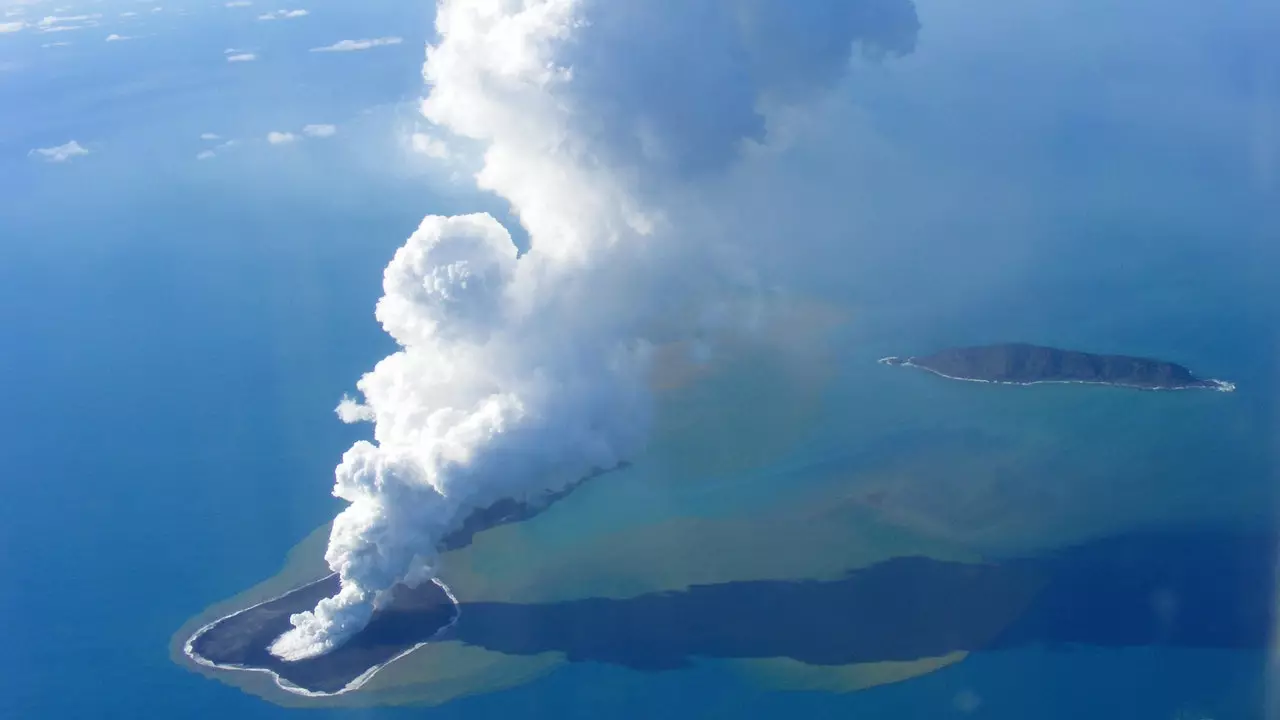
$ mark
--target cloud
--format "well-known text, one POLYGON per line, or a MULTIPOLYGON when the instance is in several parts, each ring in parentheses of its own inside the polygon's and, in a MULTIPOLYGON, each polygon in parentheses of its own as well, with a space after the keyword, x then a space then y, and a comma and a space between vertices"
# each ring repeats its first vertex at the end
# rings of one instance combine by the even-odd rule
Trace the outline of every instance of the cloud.
POLYGON ((594 311, 615 309, 612 302, 590 303, 609 260, 635 259, 634 271, 641 276, 647 259, 632 254, 656 222, 609 172, 546 140, 564 136, 568 109, 556 95, 570 74, 555 63, 554 48, 578 23, 566 2, 475 6, 468 0, 444 0, 437 10, 440 43, 429 51, 424 73, 432 89, 423 108, 430 121, 488 145, 480 185, 508 199, 528 231, 530 248, 521 256, 507 229, 487 214, 426 218, 387 267, 375 316, 401 347, 358 382, 363 401, 343 401, 338 410, 345 419, 373 419, 376 443, 361 441, 348 450, 336 472, 334 494, 352 504, 335 519, 326 558, 343 580, 340 593, 291 618, 294 628, 273 642, 271 652, 290 660, 327 652, 366 624, 379 597, 406 576, 429 577, 439 539, 472 510, 507 497, 537 499, 596 470, 617 466, 644 445, 650 411, 646 382, 647 344, 634 334, 626 313, 609 318, 594 311))
POLYGON ((449 157, 450 153, 447 145, 440 140, 424 133, 414 133, 411 137, 411 146, 414 151, 432 158, 441 159, 445 159, 449 157))
POLYGON ((113 34, 108 35, 105 39, 106 42, 114 42, 132 40, 137 38, 133 36, 125 36, 113 33, 113 34))
POLYGON ((82 14, 69 16, 52 15, 44 17, 34 24, 41 33, 61 32, 79 30, 87 28, 96 27, 100 25, 101 14, 82 14))
MULTIPOLYGON (((428 216, 388 263, 374 316, 399 347, 358 381, 359 398, 344 398, 336 410, 342 420, 373 422, 373 440, 354 443, 335 470, 334 495, 350 503, 334 520, 325 559, 341 581, 340 592, 290 619, 293 628, 272 642, 271 653, 291 661, 323 654, 360 631, 393 586, 433 575, 439 542, 473 511, 507 498, 535 503, 598 470, 613 468, 643 452, 653 409, 648 387, 650 347, 664 338, 715 340, 726 329, 750 326, 755 315, 726 300, 757 286, 744 238, 723 235, 700 214, 752 148, 770 139, 762 106, 810 101, 839 78, 858 47, 869 48, 897 32, 913 47, 915 16, 908 0, 749 0, 732 4, 703 0, 527 0, 519 2, 439 1, 436 17, 437 42, 428 49, 423 75, 429 90, 420 110, 444 136, 466 141, 454 148, 423 132, 412 138, 413 151, 443 155, 479 146, 477 186, 506 200, 528 239, 521 253, 507 228, 489 215, 428 216)), ((725 201, 734 214, 756 217, 771 209, 725 201)), ((358 50, 375 44, 350 40, 317 51, 358 50)))
POLYGON ((397 45, 404 41, 399 37, 382 37, 381 38, 354 40, 343 40, 328 46, 313 48, 309 52, 343 52, 362 51, 377 47, 397 45))
POLYGON ((271 145, 281 145, 295 143, 304 137, 319 138, 328 138, 334 136, 337 132, 337 127, 329 124, 308 124, 302 128, 301 134, 283 131, 272 131, 267 134, 266 139, 271 145))
POLYGON ((233 0, 225 3, 225 7, 230 8, 235 8, 248 7, 252 5, 252 2, 249 0, 233 0))
POLYGON ((341 421, 348 424, 360 422, 370 422, 374 420, 375 416, 371 408, 344 394, 335 410, 341 421))
POLYGON ((118 17, 125 18, 136 17, 139 13, 132 11, 125 12, 121 12, 118 17))
POLYGON ((29 156, 38 156, 49 162, 60 163, 69 161, 73 158, 90 154, 88 150, 80 145, 77 141, 72 140, 63 145, 47 148, 42 148, 34 149, 29 152, 29 156))
POLYGON ((27 28, 27 23, 23 21, 16 21, 14 22, 6 22, 0 23, 0 34, 15 33, 27 28))
POLYGON ((226 55, 226 61, 229 63, 235 63, 256 61, 257 57, 256 54, 251 52, 243 52, 226 55))
POLYGON ((73 44, 69 41, 60 41, 58 42, 43 43, 41 46, 43 48, 64 47, 73 44))
POLYGON ((47 16, 38 21, 37 25, 42 28, 69 23, 88 22, 93 22, 101 19, 102 14, 84 14, 72 16, 47 16))
POLYGON ((592 127, 579 128, 599 147, 615 155, 613 162, 630 164, 658 162, 683 175, 720 170, 739 156, 744 141, 759 142, 767 132, 760 102, 799 102, 830 86, 846 73, 855 45, 865 54, 894 56, 912 52, 920 24, 911 3, 888 0, 810 0, 788 3, 777 0, 751 0, 733 3, 689 2, 685 0, 650 0, 646 2, 625 2, 609 12, 591 12, 592 31, 580 34, 562 59, 574 71, 574 96, 593 99, 592 127), (708 105, 699 95, 713 88, 718 97, 712 112, 690 113, 688 108, 708 105), (689 22, 669 22, 674 17, 685 17, 689 22))
POLYGON ((207 132, 200 135, 200 139, 206 141, 216 141, 222 138, 216 133, 207 132))
MULTIPOLYGON (((226 150, 230 149, 239 145, 239 141, 232 139, 220 143, 212 148, 207 148, 197 153, 196 160, 208 160, 217 156, 226 150)), ((205 133, 201 135, 201 140, 210 141, 215 141, 220 139, 218 135, 211 133, 205 133)))
POLYGON ((257 19, 261 21, 268 21, 282 19, 292 19, 306 16, 310 13, 304 9, 297 9, 293 10, 279 10, 270 12, 260 15, 257 19))
POLYGON ((322 138, 326 138, 331 137, 337 133, 337 127, 330 124, 309 124, 304 127, 302 132, 309 137, 322 138))

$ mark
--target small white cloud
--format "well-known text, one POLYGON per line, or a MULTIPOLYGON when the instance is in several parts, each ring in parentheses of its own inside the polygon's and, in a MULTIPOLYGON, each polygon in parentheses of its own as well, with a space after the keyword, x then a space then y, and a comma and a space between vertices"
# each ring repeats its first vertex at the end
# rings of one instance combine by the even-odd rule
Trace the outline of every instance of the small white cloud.
POLYGON ((257 58, 255 53, 239 53, 227 55, 226 59, 228 63, 248 62, 256 60, 257 58))
POLYGON ((95 14, 65 15, 54 15, 46 16, 35 23, 41 33, 71 31, 100 26, 99 20, 103 17, 99 12, 95 14))
POLYGON ((82 14, 73 16, 63 15, 52 15, 44 17, 33 25, 42 33, 62 32, 79 30, 100 26, 99 19, 103 16, 99 14, 82 14))
POLYGON ((124 12, 119 14, 119 17, 123 18, 136 17, 139 13, 132 11, 124 12))
POLYGON ((445 143, 438 139, 423 133, 414 133, 411 138, 412 149, 416 152, 432 158, 441 159, 445 159, 449 157, 449 151, 445 143))
POLYGON ((21 31, 27 27, 27 23, 23 21, 17 21, 15 22, 8 22, 0 23, 0 34, 13 33, 21 31))
POLYGON ((309 137, 322 138, 326 138, 331 137, 337 133, 337 126, 330 124, 308 124, 303 128, 302 132, 309 137))
POLYGON ((225 3, 225 7, 230 8, 250 7, 253 3, 249 0, 234 0, 225 3))
POLYGON ((37 25, 42 28, 47 28, 59 25, 64 25, 68 23, 88 23, 97 24, 96 21, 102 18, 102 14, 84 14, 72 16, 56 16, 58 15, 47 16, 38 21, 37 25))
POLYGON ((157 6, 150 9, 152 13, 157 13, 162 12, 164 8, 161 6, 157 6))
POLYGON ((71 45, 72 43, 68 41, 62 41, 58 42, 44 43, 40 47, 44 48, 63 47, 71 45))
POLYGON ((125 36, 113 33, 107 36, 105 40, 107 42, 114 42, 131 40, 136 39, 136 37, 130 36, 125 36))
POLYGON ((279 10, 271 12, 258 16, 258 20, 266 21, 282 19, 289 19, 307 16, 310 13, 304 9, 296 9, 294 10, 279 10))
POLYGON ((73 139, 64 145, 47 148, 40 148, 34 149, 29 152, 29 156, 38 156, 43 157, 46 161, 51 162, 59 163, 68 161, 76 157, 89 154, 89 151, 73 139))
MULTIPOLYGON (((239 141, 232 139, 218 144, 212 148, 208 148, 201 151, 196 155, 196 160, 207 160, 218 156, 220 152, 234 147, 238 145, 239 141)), ((201 139, 210 141, 220 139, 219 135, 212 133, 205 133, 201 135, 201 139)))
POLYGON ((294 142, 298 139, 297 136, 289 132, 283 132, 273 131, 268 133, 267 137, 267 141, 271 144, 275 145, 286 144, 294 142))
POLYGON ((361 51, 383 46, 398 45, 404 41, 399 37, 383 37, 381 38, 354 40, 343 40, 328 46, 312 48, 310 52, 344 52, 361 51))

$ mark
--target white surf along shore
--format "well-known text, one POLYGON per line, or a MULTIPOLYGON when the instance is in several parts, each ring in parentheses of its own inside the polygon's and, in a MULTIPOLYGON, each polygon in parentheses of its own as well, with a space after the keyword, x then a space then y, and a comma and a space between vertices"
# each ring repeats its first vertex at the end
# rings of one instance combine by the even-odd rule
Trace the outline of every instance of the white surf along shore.
POLYGON ((331 578, 331 574, 324 577, 293 588, 281 594, 236 611, 202 626, 184 643, 184 653, 194 662, 202 666, 225 670, 266 673, 271 675, 276 685, 287 692, 308 697, 333 697, 351 692, 363 686, 382 669, 430 643, 456 624, 461 615, 461 606, 449 587, 436 578, 431 579, 446 595, 454 607, 454 616, 450 622, 440 628, 429 638, 408 648, 384 662, 370 668, 336 692, 312 691, 298 686, 281 677, 272 669, 235 664, 224 664, 213 662, 194 651, 194 644, 198 638, 211 628, 229 619, 287 596, 302 589, 331 578))
POLYGON ((1185 386, 1148 386, 1114 382, 1071 380, 1044 380, 1025 382, 979 379, 949 375, 929 367, 914 363, 913 357, 903 358, 895 356, 887 356, 877 361, 885 365, 917 368, 947 379, 978 383, 1026 386, 1045 384, 1074 384, 1106 386, 1155 391, 1198 390, 1211 390, 1221 392, 1232 392, 1236 390, 1236 384, 1227 381, 1212 379, 1203 380, 1208 386, 1191 385, 1185 386))

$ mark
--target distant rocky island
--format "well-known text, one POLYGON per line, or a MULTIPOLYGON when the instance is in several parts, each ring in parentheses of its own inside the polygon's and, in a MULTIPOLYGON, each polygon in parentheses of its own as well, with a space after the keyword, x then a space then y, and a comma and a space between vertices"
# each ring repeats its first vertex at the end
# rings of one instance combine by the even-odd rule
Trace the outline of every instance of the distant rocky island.
POLYGON ((1006 343, 981 346, 946 349, 928 356, 888 357, 879 360, 883 364, 919 368, 950 379, 1007 384, 1069 383, 1098 384, 1152 390, 1207 389, 1227 392, 1235 390, 1235 384, 1219 380, 1199 378, 1184 366, 1166 361, 1132 356, 1095 354, 1020 343, 1006 343))

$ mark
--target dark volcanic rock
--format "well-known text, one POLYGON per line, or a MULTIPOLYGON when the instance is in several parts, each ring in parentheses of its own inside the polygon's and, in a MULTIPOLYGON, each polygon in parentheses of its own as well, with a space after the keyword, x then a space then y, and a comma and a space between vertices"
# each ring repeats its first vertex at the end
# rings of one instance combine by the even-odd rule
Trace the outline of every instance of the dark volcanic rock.
MULTIPOLYGON (((370 670, 379 667, 436 635, 457 618, 457 609, 444 590, 432 582, 413 589, 399 584, 393 590, 390 602, 375 612, 368 626, 343 645, 319 657, 287 663, 271 655, 267 648, 275 639, 291 628, 291 615, 313 609, 319 600, 335 595, 342 587, 338 575, 333 573, 272 600, 224 618, 200 630, 188 642, 191 655, 222 667, 270 671, 285 682, 311 693, 336 694, 370 670)), ((533 518, 587 482, 609 471, 598 470, 558 491, 522 500, 502 499, 486 507, 474 510, 454 532, 441 539, 440 550, 452 550, 468 546, 479 531, 533 518)))
POLYGON ((201 658, 224 667, 269 670, 292 685, 317 693, 337 693, 371 669, 382 665, 433 636, 457 617, 457 608, 443 590, 434 583, 426 583, 416 588, 397 586, 386 606, 375 613, 369 625, 345 644, 321 656, 287 663, 268 652, 269 643, 292 627, 290 617, 294 613, 312 609, 319 600, 337 593, 341 586, 336 573, 275 599, 223 619, 203 630, 190 640, 190 651, 201 658))
MULTIPOLYGON (((499 500, 487 507, 475 510, 465 519, 459 528, 441 540, 440 550, 445 551, 458 549, 469 545, 477 533, 501 525, 524 521, 535 516, 570 494, 583 484, 604 474, 610 470, 597 470, 560 490, 543 494, 533 502, 523 501, 508 498, 499 500)), ((629 464, 624 462, 613 469, 624 469, 629 464)))
POLYGON ((611 663, 646 672, 687 667, 705 658, 789 658, 813 665, 909 661, 961 651, 975 652, 1030 647, 1158 647, 1264 649, 1271 644, 1277 535, 1234 528, 1188 527, 1107 537, 1036 556, 967 564, 921 557, 895 557, 830 580, 765 580, 729 582, 624 598, 595 597, 548 603, 464 603, 457 623, 447 632, 452 639, 505 654, 563 653, 570 661, 611 663))
POLYGON ((951 378, 1006 383, 1025 384, 1041 382, 1078 382, 1114 385, 1146 389, 1169 389, 1198 388, 1228 390, 1235 388, 1230 383, 1200 378, 1180 364, 1153 359, 1120 355, 1103 355, 1038 346, 1022 343, 1009 343, 983 346, 947 349, 928 356, 882 359, 885 364, 914 366, 951 378))

